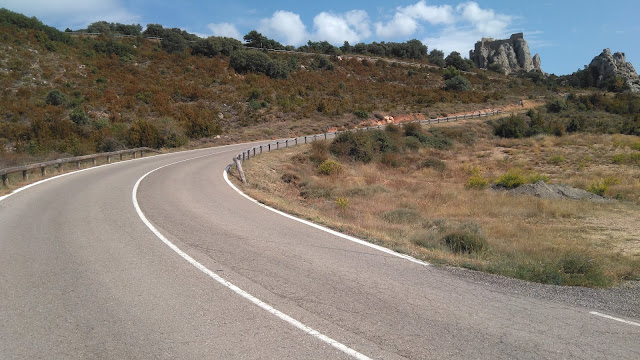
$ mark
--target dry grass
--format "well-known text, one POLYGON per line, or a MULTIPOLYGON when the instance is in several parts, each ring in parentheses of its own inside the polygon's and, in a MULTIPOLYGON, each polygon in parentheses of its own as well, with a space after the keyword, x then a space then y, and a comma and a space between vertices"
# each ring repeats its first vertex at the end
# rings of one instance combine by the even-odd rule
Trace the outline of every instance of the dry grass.
POLYGON ((328 176, 318 174, 317 164, 309 160, 310 147, 297 147, 255 158, 245 164, 250 185, 245 188, 248 194, 270 205, 340 230, 435 263, 456 265, 546 283, 592 286, 610 286, 626 279, 640 279, 640 228, 635 225, 640 212, 640 166, 633 164, 615 164, 612 160, 614 153, 633 152, 629 147, 638 137, 580 134, 562 137, 543 136, 517 140, 493 139, 487 124, 470 122, 464 125, 448 125, 447 133, 454 138, 456 146, 447 150, 420 149, 411 159, 438 158, 446 164, 446 169, 404 167, 392 168, 379 163, 362 164, 334 158, 342 164, 341 173, 328 176), (468 179, 475 174, 491 180, 513 169, 526 173, 533 172, 548 176, 551 183, 561 183, 587 189, 591 184, 608 178, 611 184, 604 194, 623 200, 601 203, 582 201, 541 199, 532 197, 515 197, 490 189, 476 190, 464 188, 468 179), (443 239, 452 232, 464 232, 486 239, 487 249, 462 254, 451 251, 443 239), (467 142, 464 133, 473 132, 475 141, 467 142), (336 199, 348 199, 348 205, 336 204, 336 199), (290 177, 294 181, 283 182, 285 172, 290 177))

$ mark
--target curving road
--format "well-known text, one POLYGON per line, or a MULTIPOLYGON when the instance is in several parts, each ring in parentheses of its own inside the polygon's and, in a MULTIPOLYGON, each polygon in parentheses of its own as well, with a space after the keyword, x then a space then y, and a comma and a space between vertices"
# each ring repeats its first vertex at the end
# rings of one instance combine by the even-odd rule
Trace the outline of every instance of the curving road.
POLYGON ((118 163, 60 177, 23 190, 0 201, 0 359, 146 358, 258 358, 262 359, 395 358, 575 358, 640 359, 640 319, 609 313, 610 319, 589 312, 602 311, 536 297, 479 282, 368 247, 284 217, 247 200, 228 185, 221 174, 232 157, 248 145, 238 145, 158 156, 118 163))

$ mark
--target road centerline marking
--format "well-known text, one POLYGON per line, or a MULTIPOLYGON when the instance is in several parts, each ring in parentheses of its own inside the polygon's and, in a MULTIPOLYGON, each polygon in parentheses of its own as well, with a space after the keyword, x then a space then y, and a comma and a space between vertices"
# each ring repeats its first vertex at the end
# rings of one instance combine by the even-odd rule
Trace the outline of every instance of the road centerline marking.
POLYGON ((161 166, 148 172, 138 179, 133 188, 132 193, 132 201, 135 209, 138 215, 143 222, 157 238, 188 262, 202 272, 217 282, 266 311, 313 337, 329 345, 358 360, 370 360, 370 358, 327 336, 284 313, 278 310, 228 281, 206 267, 178 247, 170 241, 146 218, 139 205, 137 198, 137 192, 140 184, 144 178, 156 171, 169 166, 188 161, 208 156, 215 155, 214 153, 179 161, 161 166))

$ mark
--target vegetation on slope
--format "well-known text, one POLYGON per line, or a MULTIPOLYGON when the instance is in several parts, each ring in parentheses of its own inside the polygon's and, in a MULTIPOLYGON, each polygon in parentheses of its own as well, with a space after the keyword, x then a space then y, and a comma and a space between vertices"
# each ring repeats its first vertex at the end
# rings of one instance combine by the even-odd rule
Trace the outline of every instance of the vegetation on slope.
POLYGON ((434 263, 460 266, 542 283, 596 287, 606 287, 628 280, 640 280, 640 232, 634 221, 640 213, 640 140, 637 136, 604 133, 597 131, 547 136, 548 128, 534 137, 502 138, 494 136, 495 128, 491 124, 471 120, 464 124, 424 128, 414 124, 403 127, 392 126, 383 131, 344 133, 331 142, 320 141, 308 146, 262 155, 244 163, 249 183, 245 191, 263 202, 408 254, 434 263), (488 186, 493 183, 510 188, 540 180, 582 188, 618 200, 595 202, 507 195, 488 186))
MULTIPOLYGON (((408 65, 350 57, 341 58, 248 50, 237 40, 213 37, 200 39, 179 29, 167 29, 152 23, 138 36, 139 26, 100 22, 91 25, 107 34, 126 33, 135 36, 126 38, 106 36, 73 36, 44 25, 37 20, 2 9, 0 13, 0 82, 2 86, 0 122, 0 168, 45 158, 113 150, 131 146, 178 147, 205 141, 225 142, 323 131, 329 127, 352 126, 362 120, 361 115, 422 113, 431 117, 462 110, 480 109, 517 101, 518 93, 533 96, 548 94, 547 87, 537 87, 527 80, 502 78, 492 81, 483 73, 461 75, 473 88, 445 90, 443 69, 408 65), (163 37, 163 41, 147 40, 145 36, 163 37)), ((404 45, 388 43, 389 55, 410 58, 426 54, 427 49, 413 40, 404 45)), ((307 51, 327 44, 307 44, 307 51)), ((443 59, 432 50, 433 60, 443 59)))

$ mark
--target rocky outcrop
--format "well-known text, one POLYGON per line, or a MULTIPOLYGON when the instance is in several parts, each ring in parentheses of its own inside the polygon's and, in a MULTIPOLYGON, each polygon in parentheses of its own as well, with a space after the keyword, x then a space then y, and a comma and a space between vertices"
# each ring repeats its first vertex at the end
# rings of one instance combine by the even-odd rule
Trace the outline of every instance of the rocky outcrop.
POLYGON ((529 72, 534 70, 541 71, 541 62, 538 54, 532 57, 529 48, 528 44, 524 38, 522 33, 512 34, 509 39, 501 40, 495 40, 491 38, 484 38, 475 44, 475 50, 470 50, 470 58, 478 68, 484 68, 501 69, 506 74, 521 71, 529 72))
POLYGON ((618 78, 622 78, 631 92, 640 92, 640 79, 632 64, 626 61, 625 54, 621 52, 611 53, 610 49, 604 49, 602 53, 594 58, 588 66, 595 78, 597 87, 602 87, 618 78))

